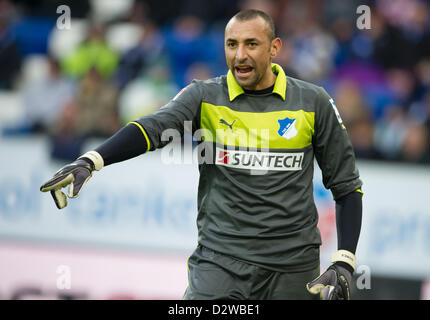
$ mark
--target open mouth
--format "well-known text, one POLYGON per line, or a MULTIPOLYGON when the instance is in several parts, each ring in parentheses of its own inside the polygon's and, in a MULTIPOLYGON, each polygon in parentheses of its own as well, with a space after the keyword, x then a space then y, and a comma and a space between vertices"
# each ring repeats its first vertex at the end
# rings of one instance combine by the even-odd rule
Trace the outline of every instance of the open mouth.
POLYGON ((241 78, 246 78, 250 76, 253 70, 253 67, 248 65, 238 65, 240 66, 235 66, 234 70, 235 70, 236 75, 241 78))

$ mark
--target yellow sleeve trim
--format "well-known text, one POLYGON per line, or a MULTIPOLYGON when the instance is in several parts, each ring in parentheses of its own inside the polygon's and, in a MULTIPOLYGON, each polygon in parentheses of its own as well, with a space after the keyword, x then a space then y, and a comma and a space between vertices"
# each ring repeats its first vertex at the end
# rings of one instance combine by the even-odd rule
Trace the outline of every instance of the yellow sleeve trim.
POLYGON ((139 130, 140 129, 144 136, 146 140, 147 144, 147 148, 146 152, 150 150, 150 142, 147 134, 143 127, 137 122, 133 121, 128 123, 127 122, 127 126, 129 124, 133 124, 137 126, 138 126, 139 130))

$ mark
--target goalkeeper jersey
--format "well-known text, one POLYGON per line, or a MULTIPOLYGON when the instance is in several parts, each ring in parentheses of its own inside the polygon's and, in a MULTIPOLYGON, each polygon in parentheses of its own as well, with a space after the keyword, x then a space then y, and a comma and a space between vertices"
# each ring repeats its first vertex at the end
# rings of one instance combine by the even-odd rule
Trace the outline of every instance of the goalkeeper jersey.
POLYGON ((161 135, 168 129, 174 129, 182 133, 186 127, 199 143, 199 172, 197 227, 199 244, 231 257, 272 270, 293 272, 309 270, 319 265, 319 249, 321 238, 317 227, 318 215, 313 196, 314 158, 322 171, 324 186, 331 191, 335 200, 361 187, 362 183, 355 163, 354 152, 344 125, 333 100, 322 87, 287 76, 279 65, 272 63, 272 70, 277 76, 272 92, 260 95, 247 93, 238 85, 230 70, 226 75, 203 81, 195 80, 167 104, 156 112, 136 120, 144 133, 151 151, 164 146, 169 142, 161 135))

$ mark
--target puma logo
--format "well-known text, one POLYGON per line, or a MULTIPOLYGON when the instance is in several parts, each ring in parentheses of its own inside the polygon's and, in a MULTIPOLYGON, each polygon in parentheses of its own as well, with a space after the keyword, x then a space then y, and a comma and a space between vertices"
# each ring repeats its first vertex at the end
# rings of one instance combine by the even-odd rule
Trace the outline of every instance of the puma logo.
POLYGON ((234 123, 235 123, 236 120, 235 120, 230 124, 226 121, 224 119, 220 119, 220 123, 229 126, 233 133, 233 128, 232 128, 234 123))

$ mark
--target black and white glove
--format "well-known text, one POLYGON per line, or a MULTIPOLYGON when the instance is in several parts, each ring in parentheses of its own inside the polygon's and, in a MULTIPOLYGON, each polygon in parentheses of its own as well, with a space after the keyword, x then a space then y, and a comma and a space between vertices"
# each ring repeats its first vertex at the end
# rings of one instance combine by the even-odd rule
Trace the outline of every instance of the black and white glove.
POLYGON ((313 294, 319 294, 321 300, 350 300, 350 286, 352 278, 352 274, 355 269, 355 255, 347 250, 338 250, 332 255, 331 262, 333 263, 325 272, 315 279, 307 284, 306 287, 309 292, 313 294))
POLYGON ((73 162, 64 166, 56 172, 52 179, 43 184, 40 188, 40 191, 45 192, 51 191, 50 192, 58 209, 61 209, 67 206, 67 199, 65 194, 60 190, 63 188, 69 186, 68 195, 69 198, 76 198, 79 194, 83 186, 91 177, 94 170, 100 170, 103 166, 103 158, 96 151, 90 151, 83 155, 73 162))

